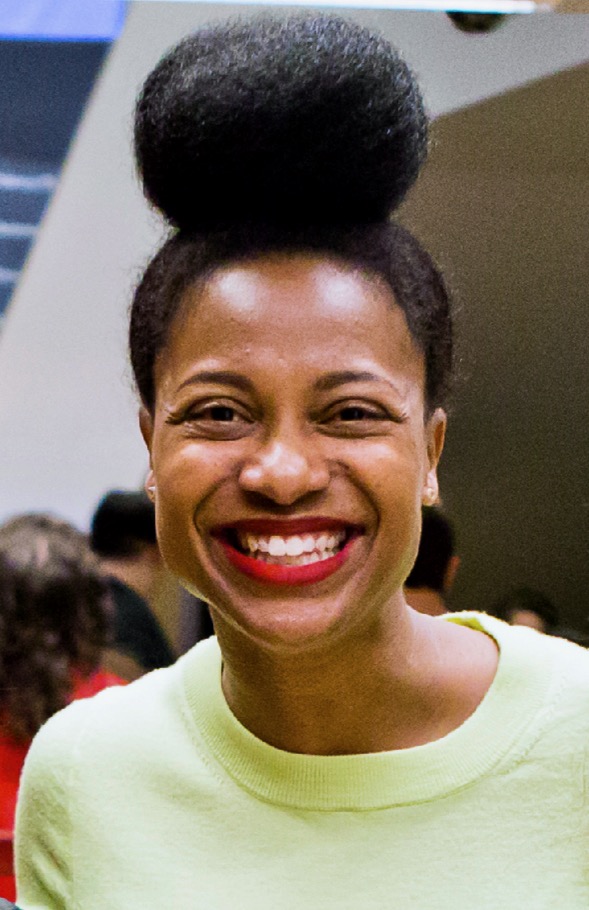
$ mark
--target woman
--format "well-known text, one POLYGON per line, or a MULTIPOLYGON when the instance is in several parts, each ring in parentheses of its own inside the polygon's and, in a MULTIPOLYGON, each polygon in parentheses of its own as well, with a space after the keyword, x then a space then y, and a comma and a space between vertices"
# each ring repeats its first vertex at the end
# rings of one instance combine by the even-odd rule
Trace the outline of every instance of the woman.
MULTIPOLYGON (((65 522, 44 514, 27 514, 7 521, 0 529, 0 830, 12 832, 21 769, 32 738, 46 720, 74 699, 88 697, 108 686, 121 683, 119 678, 100 669, 101 654, 108 637, 110 610, 108 588, 83 534, 65 522)), ((14 883, 11 876, 0 876, 0 895, 14 898, 14 883)))
POLYGON ((242 908, 453 908, 586 907, 588 902, 582 762, 564 747, 563 733, 585 743, 588 666, 583 652, 475 614, 436 619, 414 613, 405 602, 402 589, 418 548, 421 505, 436 501, 451 358, 451 316, 442 277, 415 239, 387 218, 411 185, 426 154, 426 120, 413 77, 388 44, 346 20, 307 17, 215 27, 193 36, 169 53, 147 81, 137 107, 136 148, 148 198, 163 210, 176 230, 150 265, 137 291, 131 317, 131 358, 142 402, 140 421, 152 462, 147 487, 156 504, 159 541, 166 561, 185 586, 210 604, 217 637, 201 643, 172 667, 63 713, 40 734, 28 760, 19 817, 19 898, 23 908, 242 908))

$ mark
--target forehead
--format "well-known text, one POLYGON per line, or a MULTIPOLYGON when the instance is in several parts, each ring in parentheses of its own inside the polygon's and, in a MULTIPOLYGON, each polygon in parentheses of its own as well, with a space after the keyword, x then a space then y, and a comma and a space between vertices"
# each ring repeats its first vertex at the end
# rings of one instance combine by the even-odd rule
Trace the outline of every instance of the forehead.
POLYGON ((308 366, 329 369, 366 361, 379 364, 383 369, 404 370, 423 381, 423 358, 410 335, 404 315, 395 302, 391 289, 381 279, 365 275, 335 260, 308 255, 274 255, 217 269, 208 280, 187 292, 172 326, 168 343, 160 358, 160 366, 168 371, 188 362, 212 361, 236 367, 273 362, 285 370, 308 366))

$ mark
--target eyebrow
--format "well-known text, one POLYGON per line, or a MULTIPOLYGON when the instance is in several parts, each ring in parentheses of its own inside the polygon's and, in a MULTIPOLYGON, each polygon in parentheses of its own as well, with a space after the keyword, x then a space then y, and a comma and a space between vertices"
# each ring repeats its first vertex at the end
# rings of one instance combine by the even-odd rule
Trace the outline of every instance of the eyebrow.
POLYGON ((193 375, 179 385, 178 391, 190 385, 202 383, 213 383, 238 388, 244 391, 252 392, 254 388, 253 383, 246 377, 241 374, 230 371, 214 371, 201 371, 193 375))
MULTIPOLYGON (((390 381, 377 374, 366 371, 343 370, 330 373, 319 378, 315 384, 316 390, 321 392, 330 391, 342 385, 361 382, 376 382, 387 385, 397 391, 397 387, 390 381)), ((240 389, 250 393, 254 391, 254 384, 242 374, 231 371, 219 370, 204 370, 193 375, 180 384, 178 391, 188 386, 203 383, 213 383, 240 389)))
POLYGON ((318 391, 330 391, 341 385, 360 382, 374 382, 383 383, 398 391, 396 387, 392 382, 377 374, 372 373, 368 371, 359 371, 347 370, 334 372, 321 377, 317 381, 315 386, 318 391))

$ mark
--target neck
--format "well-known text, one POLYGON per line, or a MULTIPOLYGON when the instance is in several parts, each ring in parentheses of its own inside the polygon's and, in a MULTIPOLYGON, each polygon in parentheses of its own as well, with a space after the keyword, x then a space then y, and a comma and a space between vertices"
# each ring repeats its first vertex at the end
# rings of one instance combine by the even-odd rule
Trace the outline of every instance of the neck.
POLYGON ((496 667, 496 650, 490 639, 474 631, 423 617, 406 607, 391 628, 379 630, 379 634, 357 635, 338 645, 308 653, 287 654, 260 647, 245 638, 238 640, 233 632, 217 621, 217 632, 224 660, 223 689, 230 708, 239 721, 258 738, 283 751, 315 755, 357 754, 412 747, 437 739, 454 729, 474 710, 488 688, 496 667), (486 649, 487 662, 480 686, 474 679, 456 679, 456 665, 468 674, 481 651, 470 638, 487 640, 494 656, 486 649), (447 651, 454 652, 449 671, 447 651), (469 640, 465 648, 464 633, 469 640))

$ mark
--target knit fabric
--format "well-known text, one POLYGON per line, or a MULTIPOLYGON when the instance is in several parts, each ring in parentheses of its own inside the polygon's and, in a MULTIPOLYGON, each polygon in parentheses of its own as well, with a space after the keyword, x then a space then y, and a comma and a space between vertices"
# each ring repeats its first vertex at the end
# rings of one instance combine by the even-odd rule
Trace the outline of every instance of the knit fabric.
MULTIPOLYGON (((5 721, 0 713, 0 830, 7 835, 13 831, 19 781, 23 764, 31 742, 18 742, 4 729, 5 721)), ((124 685, 124 681, 114 674, 99 669, 87 676, 76 670, 72 671, 72 700, 90 697, 109 686, 124 685)), ((0 878, 0 893, 3 897, 13 899, 16 893, 14 875, 1 873, 0 878)))
POLYGON ((27 759, 18 812, 17 843, 18 903, 25 910, 136 910, 164 906, 180 910, 325 910, 499 910, 586 910, 589 905, 589 823, 587 778, 589 733, 589 654, 576 645, 476 614, 456 614, 434 620, 458 622, 489 633, 500 647, 498 674, 478 708, 461 726, 440 740, 409 749, 363 755, 311 756, 282 752, 253 737, 231 714, 221 691, 221 656, 214 638, 200 643, 172 667, 149 674, 126 688, 108 690, 87 702, 74 704, 49 721, 38 735, 27 759))

